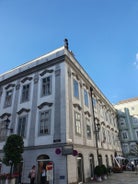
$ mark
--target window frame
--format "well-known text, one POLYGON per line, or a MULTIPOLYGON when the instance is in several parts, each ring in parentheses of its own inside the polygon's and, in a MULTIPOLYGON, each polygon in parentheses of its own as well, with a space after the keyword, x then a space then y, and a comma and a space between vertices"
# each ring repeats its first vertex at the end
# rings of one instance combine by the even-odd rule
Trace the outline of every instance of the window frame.
POLYGON ((47 76, 43 78, 42 77, 41 84, 41 97, 48 96, 52 94, 52 76, 50 75, 51 76, 47 76), (45 83, 44 85, 44 80, 48 79, 49 77, 50 80, 45 82, 45 83), (49 82, 48 84, 46 83, 49 82), (48 85, 48 89, 47 87, 48 85))
POLYGON ((25 84, 22 86, 21 103, 28 102, 30 100, 31 84, 29 83, 28 84, 25 84), (25 86, 27 87, 28 86, 28 89, 27 88, 26 89, 24 89, 25 86), (24 90, 26 90, 24 91, 24 90))
POLYGON ((78 99, 79 99, 79 82, 75 79, 73 79, 73 96, 78 99))
POLYGON ((88 92, 85 88, 84 91, 84 102, 85 106, 89 107, 89 103, 88 92))
POLYGON ((13 93, 13 89, 9 89, 11 90, 6 90, 5 97, 4 107, 10 107, 12 105, 13 93), (10 95, 8 95, 8 92, 12 94, 10 95))
POLYGON ((81 136, 82 132, 81 131, 81 114, 79 112, 75 111, 74 114, 75 128, 75 134, 81 136))
POLYGON ((90 121, 87 117, 86 119, 86 129, 87 139, 91 139, 92 138, 92 134, 90 121), (89 131, 89 132, 88 133, 88 131, 89 131))
POLYGON ((41 136, 46 136, 51 134, 51 109, 46 109, 48 110, 43 110, 39 112, 39 120, 38 135, 41 136), (43 121, 47 118, 46 117, 44 118, 42 117, 42 113, 46 113, 44 114, 48 113, 48 121, 43 121), (46 133, 46 128, 45 128, 46 126, 48 130, 46 133), (43 132, 40 131, 42 130, 43 132), (42 126, 42 129, 41 128, 42 126))
POLYGON ((28 115, 20 115, 18 118, 18 125, 17 130, 17 134, 23 137, 24 139, 26 135, 26 127, 28 123, 28 115), (24 120, 25 120, 25 121, 24 122, 24 120), (23 128, 22 129, 22 127, 23 127, 23 128))

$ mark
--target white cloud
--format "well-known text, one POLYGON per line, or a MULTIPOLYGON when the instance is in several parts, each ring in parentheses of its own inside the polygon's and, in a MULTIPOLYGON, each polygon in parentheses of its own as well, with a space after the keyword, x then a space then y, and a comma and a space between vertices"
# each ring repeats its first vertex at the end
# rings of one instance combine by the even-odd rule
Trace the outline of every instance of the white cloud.
POLYGON ((138 53, 136 53, 136 61, 138 61, 138 53))
POLYGON ((136 69, 138 69, 138 53, 136 53, 136 55, 135 62, 133 63, 136 69))

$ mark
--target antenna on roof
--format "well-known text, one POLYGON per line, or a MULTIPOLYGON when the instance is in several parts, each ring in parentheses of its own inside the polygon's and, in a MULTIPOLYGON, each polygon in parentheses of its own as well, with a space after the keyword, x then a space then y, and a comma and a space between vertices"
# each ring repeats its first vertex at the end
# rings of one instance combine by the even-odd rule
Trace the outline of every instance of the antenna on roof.
POLYGON ((67 50, 68 48, 68 39, 65 38, 64 41, 64 46, 67 50))

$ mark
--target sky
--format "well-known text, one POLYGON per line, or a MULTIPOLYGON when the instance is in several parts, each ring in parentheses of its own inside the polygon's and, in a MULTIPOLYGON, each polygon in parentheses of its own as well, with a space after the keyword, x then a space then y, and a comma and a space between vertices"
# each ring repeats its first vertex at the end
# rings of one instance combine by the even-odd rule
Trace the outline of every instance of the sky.
POLYGON ((64 39, 67 38, 69 43, 69 49, 74 53, 75 57, 105 96, 112 104, 116 104, 121 100, 138 97, 138 0, 0 0, 0 74, 1 74, 22 64, 56 49, 64 45, 64 39))

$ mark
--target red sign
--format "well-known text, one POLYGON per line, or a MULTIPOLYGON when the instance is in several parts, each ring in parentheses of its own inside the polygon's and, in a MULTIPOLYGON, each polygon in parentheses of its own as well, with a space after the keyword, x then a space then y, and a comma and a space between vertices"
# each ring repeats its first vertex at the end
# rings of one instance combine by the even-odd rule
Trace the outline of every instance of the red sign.
POLYGON ((53 169, 53 165, 52 162, 49 162, 46 166, 46 170, 52 170, 53 169))

